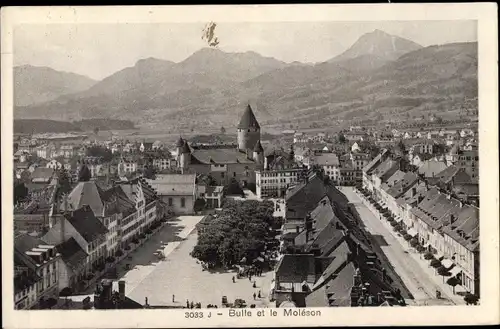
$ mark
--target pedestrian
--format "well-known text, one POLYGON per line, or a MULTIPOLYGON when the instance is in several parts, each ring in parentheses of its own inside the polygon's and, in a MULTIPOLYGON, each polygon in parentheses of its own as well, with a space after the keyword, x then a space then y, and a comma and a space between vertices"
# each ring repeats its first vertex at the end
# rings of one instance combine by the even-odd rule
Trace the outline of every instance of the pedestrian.
POLYGON ((258 293, 258 297, 260 300, 261 296, 261 292, 259 289, 258 293))
POLYGON ((189 305, 189 300, 186 300, 186 308, 189 308, 190 304, 189 305))
POLYGON ((232 278, 232 282, 235 283, 235 277, 233 276, 232 278))
POLYGON ((256 281, 254 281, 253 284, 253 288, 256 288, 256 281))
POLYGON ((256 293, 254 291, 253 296, 254 301, 256 298, 256 293))
POLYGON ((175 303, 175 295, 172 295, 172 303, 175 303))
POLYGON ((251 275, 248 276, 249 280, 250 282, 251 280, 251 275))
POLYGON ((194 304, 191 300, 190 307, 192 310, 194 308, 194 304))

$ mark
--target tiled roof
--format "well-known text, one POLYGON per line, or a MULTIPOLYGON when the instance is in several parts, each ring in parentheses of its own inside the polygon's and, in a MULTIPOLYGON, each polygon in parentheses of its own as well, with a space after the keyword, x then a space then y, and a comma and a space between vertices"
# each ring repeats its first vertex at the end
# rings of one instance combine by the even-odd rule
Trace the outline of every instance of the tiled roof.
POLYGON ((276 275, 277 281, 282 282, 303 282, 305 281, 311 283, 315 280, 315 265, 314 255, 310 254, 285 254, 281 259, 278 264, 276 268, 276 275))
POLYGON ((401 180, 405 176, 405 172, 401 171, 402 170, 397 170, 396 172, 387 179, 387 181, 382 184, 381 187, 383 190, 387 190, 391 187, 395 185, 394 184, 401 180))
POLYGON ((424 162, 419 166, 418 171, 419 174, 424 175, 424 177, 434 177, 439 173, 446 169, 447 167, 446 163, 442 161, 430 160, 424 162))
POLYGON ((474 196, 478 196, 479 194, 479 185, 476 183, 471 183, 469 184, 463 184, 457 185, 453 187, 453 191, 458 195, 474 196))
POLYGON ((334 279, 327 283, 328 286, 326 290, 327 296, 330 306, 351 306, 351 290, 354 285, 354 276, 356 272, 354 265, 350 263, 342 269, 334 279))
POLYGON ((372 174, 380 178, 382 182, 386 180, 388 175, 390 176, 396 169, 398 167, 398 163, 395 160, 388 158, 377 167, 373 170, 372 174))
POLYGON ((260 126, 249 104, 246 108, 237 127, 240 129, 244 129, 253 128, 260 129, 260 126))
MULTIPOLYGON (((85 182, 79 182, 76 187, 72 190, 68 196, 68 210, 76 210, 81 208, 85 205, 90 206, 96 216, 104 216, 104 203, 101 197, 99 189, 94 181, 89 181, 85 182)), ((64 209, 64 202, 62 206, 64 209)))
POLYGON ((196 164, 198 163, 203 164, 231 164, 235 163, 250 164, 255 162, 251 159, 247 159, 246 153, 241 152, 236 149, 197 149, 193 151, 191 163, 196 164))
POLYGON ((73 270, 75 270, 79 268, 85 264, 85 260, 88 255, 80 246, 72 236, 70 239, 65 241, 57 246, 56 247, 58 251, 61 255, 62 260, 73 270))
POLYGON ((31 175, 31 177, 32 181, 37 180, 42 180, 47 181, 51 179, 54 175, 55 171, 51 168, 39 167, 35 169, 31 175))
POLYGON ((333 166, 337 166, 339 165, 339 161, 338 156, 334 153, 323 153, 315 156, 315 161, 314 159, 315 164, 317 164, 321 166, 327 166, 325 165, 333 166))
MULTIPOLYGON (((157 183, 174 184, 194 184, 196 176, 195 174, 159 174, 155 176, 155 180, 157 183)), ((147 180, 150 181, 152 180, 147 180)))
POLYGON ((90 206, 84 206, 79 209, 74 211, 70 214, 65 215, 65 217, 71 224, 75 229, 87 242, 91 242, 95 240, 108 232, 107 228, 102 224, 100 220, 96 218, 90 206))
POLYGON ((395 198, 398 198, 417 183, 418 179, 418 176, 411 172, 407 172, 401 180, 397 181, 394 185, 387 190, 388 194, 395 198))
POLYGON ((436 177, 440 182, 446 184, 450 182, 455 178, 456 183, 465 182, 471 182, 471 178, 470 177, 464 170, 452 165, 437 174, 436 177))
POLYGON ((148 182, 155 190, 160 196, 193 196, 195 188, 194 182, 190 183, 186 183, 170 184, 159 181, 153 180, 148 180, 148 182))
POLYGON ((318 289, 313 291, 313 292, 306 296, 306 300, 305 302, 307 307, 328 307, 329 303, 326 294, 326 286, 324 285, 318 289))
POLYGON ((460 211, 456 217, 455 222, 443 228, 443 232, 451 237, 456 241, 469 250, 474 251, 479 247, 479 210, 477 207, 469 206, 464 206, 460 211))
POLYGON ((25 253, 25 252, 37 247, 40 245, 44 245, 45 243, 40 239, 36 237, 34 237, 28 234, 20 234, 15 237, 15 248, 21 252, 21 253, 25 253))
POLYGON ((397 203, 402 206, 408 204, 413 204, 413 203, 418 201, 418 197, 424 195, 427 190, 426 191, 426 186, 424 182, 420 182, 408 190, 396 200, 397 203), (413 187, 415 190, 415 195, 412 196, 412 191, 413 187))
POLYGON ((324 183, 320 177, 315 176, 305 184, 300 184, 288 191, 286 197, 287 211, 286 218, 299 218, 303 219, 309 212, 316 208, 318 203, 326 194, 324 183))

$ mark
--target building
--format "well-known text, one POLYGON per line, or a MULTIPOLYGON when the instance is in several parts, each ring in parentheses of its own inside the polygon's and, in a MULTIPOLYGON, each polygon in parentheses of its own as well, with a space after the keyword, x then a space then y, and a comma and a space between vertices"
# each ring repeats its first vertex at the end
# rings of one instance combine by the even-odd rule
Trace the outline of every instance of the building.
POLYGON ((176 214, 193 214, 197 191, 196 190, 196 174, 162 174, 156 176, 155 180, 146 180, 151 187, 155 190, 159 198, 176 214))
POLYGON ((432 159, 422 162, 418 168, 418 174, 422 176, 425 179, 430 179, 435 178, 438 174, 439 173, 446 169, 447 167, 446 163, 443 161, 439 161, 436 159, 432 159))
POLYGON ((258 198, 283 198, 290 187, 294 185, 299 181, 305 170, 301 168, 289 168, 291 169, 268 170, 256 171, 256 193, 258 198))
POLYGON ((237 127, 238 135, 237 146, 227 145, 202 145, 194 147, 189 146, 188 142, 180 138, 176 144, 178 159, 177 158, 178 166, 185 172, 189 172, 200 174, 211 175, 218 185, 227 185, 231 179, 237 180, 241 185, 245 186, 250 183, 255 183, 255 171, 263 168, 264 162, 264 158, 263 149, 260 140, 260 127, 250 106, 248 105, 237 127))
POLYGON ((63 214, 59 219, 42 238, 44 242, 55 245, 61 254, 61 262, 59 266, 59 289, 69 288, 73 291, 77 291, 85 287, 86 281, 94 277, 100 270, 104 269, 107 245, 106 236, 108 231, 104 224, 95 216, 90 206, 86 205, 77 210, 63 214))
POLYGON ((460 280, 462 286, 471 293, 479 295, 479 208, 467 205, 433 187, 419 200, 418 205, 412 208, 410 216, 416 228, 418 241, 438 258, 443 266, 454 276, 460 280))
POLYGON ((60 261, 60 255, 54 245, 47 244, 38 238, 25 234, 15 235, 14 244, 14 297, 15 309, 41 309, 51 307, 55 302, 59 292, 59 283, 58 268, 60 261))
POLYGON ((132 157, 122 157, 119 161, 117 166, 118 170, 118 175, 120 176, 124 176, 128 174, 132 174, 136 172, 138 169, 139 165, 137 160, 132 157))

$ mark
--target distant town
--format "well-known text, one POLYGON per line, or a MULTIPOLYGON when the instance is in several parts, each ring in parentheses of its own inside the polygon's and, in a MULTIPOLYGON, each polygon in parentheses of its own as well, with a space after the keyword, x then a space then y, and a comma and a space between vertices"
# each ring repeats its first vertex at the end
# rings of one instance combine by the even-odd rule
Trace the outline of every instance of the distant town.
POLYGON ((222 139, 215 141, 179 136, 173 144, 158 140, 112 136, 106 141, 96 129, 93 134, 19 134, 14 136, 14 299, 16 309, 90 309, 296 307, 470 305, 479 303, 479 161, 477 121, 461 125, 397 128, 389 124, 378 127, 351 126, 336 133, 285 130, 264 142, 262 129, 252 108, 249 104, 238 109, 241 119, 233 124, 238 134, 233 136, 221 128, 222 139))

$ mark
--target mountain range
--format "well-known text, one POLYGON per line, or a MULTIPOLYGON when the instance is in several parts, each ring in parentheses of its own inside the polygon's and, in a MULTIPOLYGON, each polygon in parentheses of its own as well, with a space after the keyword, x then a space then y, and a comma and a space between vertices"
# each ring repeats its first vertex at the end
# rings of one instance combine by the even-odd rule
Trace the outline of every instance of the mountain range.
MULTIPOLYGON (((71 121, 92 118, 118 118, 130 120, 141 126, 161 126, 174 131, 211 126, 233 127, 247 103, 251 104, 260 122, 269 125, 290 123, 308 126, 312 123, 330 125, 342 120, 363 119, 381 120, 385 117, 407 119, 422 113, 452 112, 466 99, 477 97, 477 43, 460 43, 423 47, 412 41, 377 30, 362 36, 346 51, 323 63, 309 64, 296 62, 287 63, 252 52, 230 53, 210 48, 201 49, 180 63, 151 58, 140 60, 132 67, 126 68, 79 91, 70 91, 55 98, 34 104, 16 102, 15 118, 45 118, 71 121)), ((25 96, 30 89, 18 87, 16 82, 16 100, 25 96)))
POLYGON ((88 77, 72 73, 58 71, 48 67, 41 67, 29 65, 22 65, 14 68, 14 104, 17 106, 26 106, 53 100, 61 96, 86 90, 96 83, 96 81, 88 77))

